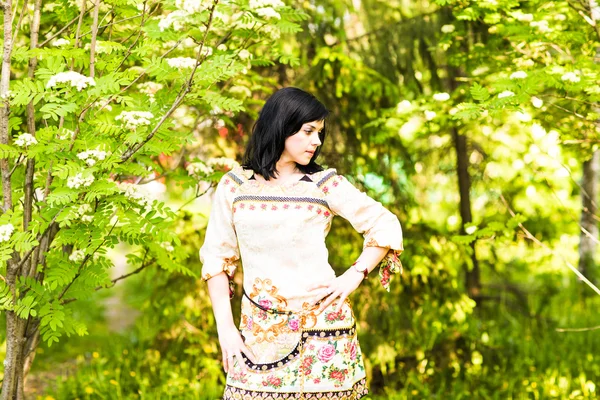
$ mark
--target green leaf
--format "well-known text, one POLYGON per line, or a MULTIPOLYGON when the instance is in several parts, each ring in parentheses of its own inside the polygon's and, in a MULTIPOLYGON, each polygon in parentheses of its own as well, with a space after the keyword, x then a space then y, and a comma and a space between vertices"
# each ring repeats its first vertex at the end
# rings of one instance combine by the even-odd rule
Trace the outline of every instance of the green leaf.
POLYGON ((489 99, 490 95, 489 91, 478 83, 476 81, 470 89, 471 96, 476 100, 481 101, 485 101, 489 99))

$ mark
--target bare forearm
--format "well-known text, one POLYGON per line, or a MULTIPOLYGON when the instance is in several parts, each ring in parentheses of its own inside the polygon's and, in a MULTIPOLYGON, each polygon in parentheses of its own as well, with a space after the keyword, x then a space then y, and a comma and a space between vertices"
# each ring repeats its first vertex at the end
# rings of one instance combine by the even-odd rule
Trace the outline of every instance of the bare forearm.
POLYGON ((361 254, 357 260, 359 262, 363 264, 363 265, 367 265, 369 272, 376 268, 376 267, 385 256, 389 250, 388 248, 378 247, 366 247, 361 254))
POLYGON ((234 323, 229 295, 229 281, 227 276, 225 273, 221 273, 207 280, 209 293, 218 330, 235 327, 235 323, 234 323))

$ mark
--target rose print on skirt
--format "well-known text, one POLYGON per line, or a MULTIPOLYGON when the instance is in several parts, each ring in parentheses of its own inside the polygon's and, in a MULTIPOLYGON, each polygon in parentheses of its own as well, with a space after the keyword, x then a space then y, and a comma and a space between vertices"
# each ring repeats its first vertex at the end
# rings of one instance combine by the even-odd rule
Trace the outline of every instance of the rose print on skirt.
POLYGON ((328 362, 335 356, 336 352, 335 346, 329 343, 324 345, 319 349, 317 357, 318 357, 321 362, 326 363, 328 362))

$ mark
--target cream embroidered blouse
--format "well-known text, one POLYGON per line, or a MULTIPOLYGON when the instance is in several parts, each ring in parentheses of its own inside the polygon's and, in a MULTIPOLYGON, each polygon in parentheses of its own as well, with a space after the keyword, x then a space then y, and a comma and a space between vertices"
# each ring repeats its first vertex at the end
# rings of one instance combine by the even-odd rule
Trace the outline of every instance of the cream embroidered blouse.
POLYGON ((253 171, 237 167, 224 175, 218 184, 215 192, 204 243, 199 253, 202 264, 202 279, 207 280, 223 271, 231 278, 239 264, 243 260, 245 290, 250 293, 257 279, 269 279, 273 288, 277 288, 277 296, 284 299, 288 310, 300 310, 302 303, 312 297, 305 288, 336 276, 328 260, 328 251, 325 245, 325 239, 330 229, 333 217, 338 215, 348 220, 356 230, 364 236, 364 247, 373 246, 388 248, 388 253, 379 265, 379 274, 381 282, 388 291, 391 274, 402 272, 399 256, 403 250, 403 238, 399 219, 381 204, 359 190, 333 168, 304 176, 302 180, 278 186, 266 185, 252 178, 253 171))

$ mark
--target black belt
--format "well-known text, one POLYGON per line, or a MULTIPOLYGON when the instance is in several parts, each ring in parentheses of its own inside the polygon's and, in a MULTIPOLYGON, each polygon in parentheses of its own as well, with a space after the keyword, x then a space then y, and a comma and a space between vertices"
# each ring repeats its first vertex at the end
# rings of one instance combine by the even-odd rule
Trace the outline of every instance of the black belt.
POLYGON ((248 294, 243 289, 243 296, 244 296, 254 305, 260 309, 269 313, 285 315, 293 315, 293 311, 283 311, 273 308, 268 308, 261 305, 257 302, 250 298, 248 294))

